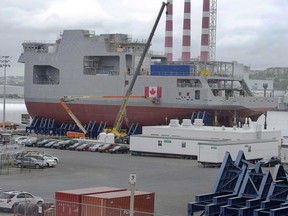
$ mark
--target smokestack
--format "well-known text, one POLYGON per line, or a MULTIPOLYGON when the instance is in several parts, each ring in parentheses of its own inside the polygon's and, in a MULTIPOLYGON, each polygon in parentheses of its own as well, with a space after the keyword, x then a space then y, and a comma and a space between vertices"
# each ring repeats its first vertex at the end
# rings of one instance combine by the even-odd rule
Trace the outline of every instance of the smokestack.
POLYGON ((190 61, 191 57, 191 4, 190 0, 185 0, 184 4, 184 8, 183 27, 183 31, 182 48, 182 61, 190 61))
POLYGON ((203 0, 203 6, 202 25, 202 29, 201 42, 201 46, 200 61, 209 61, 209 42, 210 40, 209 35, 210 17, 210 0, 203 0))
POLYGON ((167 5, 166 18, 165 36, 165 56, 166 56, 168 61, 172 61, 173 59, 173 0, 167 0, 167 3, 170 3, 167 5))

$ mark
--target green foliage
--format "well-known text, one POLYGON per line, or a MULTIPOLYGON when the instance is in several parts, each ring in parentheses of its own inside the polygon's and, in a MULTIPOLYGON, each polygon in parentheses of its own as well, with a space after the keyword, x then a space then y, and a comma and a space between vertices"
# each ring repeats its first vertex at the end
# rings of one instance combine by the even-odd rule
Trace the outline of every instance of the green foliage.
MULTIPOLYGON (((5 98, 16 99, 22 98, 20 95, 16 94, 7 94, 6 93, 5 98)), ((5 96, 2 94, 1 93, 0 98, 3 98, 5 96)))
POLYGON ((263 72, 265 71, 254 74, 249 75, 249 79, 268 80, 272 80, 273 78, 273 82, 274 90, 280 90, 284 91, 287 89, 288 83, 288 72, 286 72, 282 74, 276 74, 273 72, 263 72))

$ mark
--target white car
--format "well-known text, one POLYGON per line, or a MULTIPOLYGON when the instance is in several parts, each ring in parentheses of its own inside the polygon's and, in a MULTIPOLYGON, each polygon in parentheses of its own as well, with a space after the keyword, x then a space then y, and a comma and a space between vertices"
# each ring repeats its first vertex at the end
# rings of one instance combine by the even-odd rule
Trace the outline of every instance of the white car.
POLYGON ((50 157, 44 155, 43 157, 45 162, 48 167, 55 167, 57 164, 56 160, 55 160, 50 157))
POLYGON ((44 202, 43 198, 35 196, 32 194, 28 192, 27 192, 11 190, 9 191, 4 191, 0 193, 0 209, 14 211, 15 206, 18 204, 23 204, 27 203, 32 204, 36 204, 40 205, 44 202))
POLYGON ((28 139, 30 137, 24 136, 19 136, 14 138, 15 143, 20 144, 25 144, 25 143, 28 139))
POLYGON ((58 165, 59 162, 59 158, 48 154, 44 153, 44 156, 51 159, 55 160, 58 165))

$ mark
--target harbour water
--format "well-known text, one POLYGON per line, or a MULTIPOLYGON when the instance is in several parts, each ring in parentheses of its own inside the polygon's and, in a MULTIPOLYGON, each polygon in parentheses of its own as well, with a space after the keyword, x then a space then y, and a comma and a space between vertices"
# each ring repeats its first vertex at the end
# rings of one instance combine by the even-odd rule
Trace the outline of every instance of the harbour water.
MULTIPOLYGON (((21 115, 24 114, 28 114, 25 104, 23 99, 6 99, 5 112, 5 117, 6 121, 14 122, 15 123, 20 124, 21 122, 21 115)), ((282 132, 282 136, 288 136, 288 112, 286 111, 269 111, 267 115, 267 128, 270 129, 281 130, 282 132)), ((0 99, 0 122, 4 121, 3 120, 3 99, 0 99)), ((264 125, 264 120, 265 118, 263 114, 258 120, 257 123, 264 125)))
MULTIPOLYGON (((21 115, 24 114, 28 114, 26 107, 26 106, 23 99, 6 99, 5 102, 5 121, 7 122, 11 122, 19 124, 21 124, 21 115)), ((0 122, 3 122, 3 98, 1 98, 0 101, 0 122)))

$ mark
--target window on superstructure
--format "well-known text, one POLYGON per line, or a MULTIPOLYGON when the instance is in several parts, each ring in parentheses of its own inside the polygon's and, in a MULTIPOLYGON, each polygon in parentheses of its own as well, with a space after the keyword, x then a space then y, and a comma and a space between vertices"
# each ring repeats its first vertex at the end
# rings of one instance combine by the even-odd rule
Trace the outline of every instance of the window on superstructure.
POLYGON ((33 84, 52 85, 59 85, 59 69, 56 68, 49 65, 34 65, 33 70, 33 84))
POLYGON ((95 75, 97 74, 97 70, 99 66, 99 58, 94 56, 85 56, 84 59, 84 74, 91 75, 95 75))
POLYGON ((119 56, 84 56, 83 63, 83 73, 86 75, 99 75, 97 74, 106 75, 118 75, 119 73, 120 64, 120 60, 119 56))
POLYGON ((200 90, 196 90, 195 93, 195 100, 200 100, 200 90))
POLYGON ((184 88, 201 88, 202 86, 202 85, 199 79, 177 79, 177 87, 184 88))

